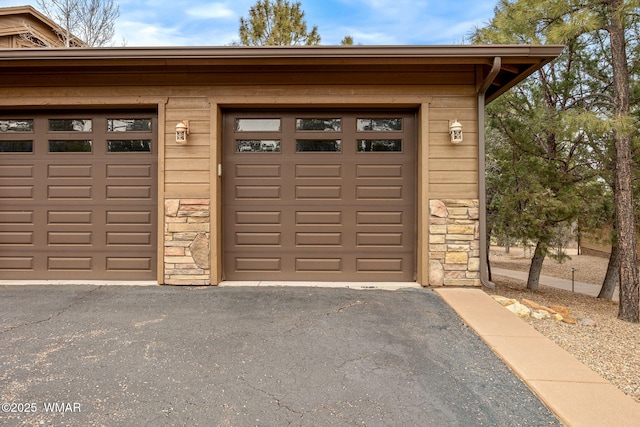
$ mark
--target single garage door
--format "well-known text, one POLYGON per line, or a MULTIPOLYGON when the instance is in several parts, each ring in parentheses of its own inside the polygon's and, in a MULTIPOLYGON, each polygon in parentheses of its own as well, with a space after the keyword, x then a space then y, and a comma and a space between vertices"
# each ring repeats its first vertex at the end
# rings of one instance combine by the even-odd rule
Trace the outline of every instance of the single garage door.
POLYGON ((155 112, 114 111, 110 112, 75 111, 58 114, 25 112, 0 115, 0 279, 156 280, 157 192, 157 116, 155 112))
POLYGON ((224 280, 400 281, 415 281, 415 221, 416 144, 415 113, 403 111, 369 112, 227 112, 224 121, 224 280))

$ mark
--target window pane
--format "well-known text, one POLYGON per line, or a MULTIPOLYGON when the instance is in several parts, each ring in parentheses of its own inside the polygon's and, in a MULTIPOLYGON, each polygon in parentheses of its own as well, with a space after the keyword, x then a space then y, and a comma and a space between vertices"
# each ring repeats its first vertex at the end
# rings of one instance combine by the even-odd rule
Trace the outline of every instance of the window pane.
POLYGON ((236 132, 250 132, 263 131, 267 132, 272 131, 276 131, 276 132, 281 130, 281 119, 236 119, 236 132))
POLYGON ((236 152, 280 152, 280 140, 236 140, 236 152))
POLYGON ((108 132, 147 132, 151 130, 151 119, 107 119, 107 128, 108 132))
POLYGON ((376 152, 385 151, 398 152, 402 151, 402 140, 383 140, 361 139, 358 140, 357 149, 358 152, 376 152))
POLYGON ((341 152, 341 140, 297 140, 296 152, 341 152))
POLYGON ((341 131, 341 119, 296 119, 296 130, 303 131, 341 131))
POLYGON ((402 118, 391 118, 377 119, 368 118, 364 119, 357 119, 357 131, 402 131, 402 118))
POLYGON ((92 132, 92 120, 88 119, 49 119, 49 131, 60 131, 71 132, 75 131, 80 132, 92 132))
POLYGON ((65 141, 59 140, 57 141, 49 141, 49 152, 92 152, 92 141, 88 140, 67 140, 65 141))
POLYGON ((109 140, 107 144, 107 148, 108 152, 151 152, 151 140, 109 140))
POLYGON ((29 153, 33 152, 33 141, 0 141, 0 153, 29 153))
POLYGON ((33 132, 33 120, 29 119, 25 120, 11 119, 2 119, 0 122, 0 132, 33 132))

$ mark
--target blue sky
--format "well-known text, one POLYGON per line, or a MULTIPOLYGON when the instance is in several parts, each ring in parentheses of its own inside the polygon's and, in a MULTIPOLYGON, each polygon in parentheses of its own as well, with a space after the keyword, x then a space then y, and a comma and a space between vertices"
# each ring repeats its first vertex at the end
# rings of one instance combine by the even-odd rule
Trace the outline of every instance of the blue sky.
MULTIPOLYGON (((461 44, 475 27, 484 25, 491 19, 496 0, 300 0, 308 27, 317 26, 322 39, 321 45, 338 45, 345 35, 352 35, 356 44, 371 45, 416 45, 461 44)), ((250 8, 257 0, 120 0, 120 17, 117 21, 117 34, 114 40, 114 46, 209 46, 227 45, 238 40, 239 17, 247 16, 250 8)), ((37 0, 0 0, 0 7, 14 6, 30 4, 37 8, 37 0)))

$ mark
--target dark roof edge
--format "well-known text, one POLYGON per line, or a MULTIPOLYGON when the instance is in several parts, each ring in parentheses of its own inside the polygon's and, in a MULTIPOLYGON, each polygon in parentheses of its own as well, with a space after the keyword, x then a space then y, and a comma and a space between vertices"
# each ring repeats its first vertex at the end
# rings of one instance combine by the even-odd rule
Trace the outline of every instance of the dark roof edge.
POLYGON ((0 61, 21 60, 68 60, 153 59, 218 59, 303 58, 307 59, 338 58, 449 58, 492 58, 496 56, 511 58, 540 58, 557 57, 564 47, 557 45, 436 45, 432 46, 329 46, 243 47, 230 46, 216 47, 120 47, 98 48, 49 48, 27 49, 0 49, 0 61))

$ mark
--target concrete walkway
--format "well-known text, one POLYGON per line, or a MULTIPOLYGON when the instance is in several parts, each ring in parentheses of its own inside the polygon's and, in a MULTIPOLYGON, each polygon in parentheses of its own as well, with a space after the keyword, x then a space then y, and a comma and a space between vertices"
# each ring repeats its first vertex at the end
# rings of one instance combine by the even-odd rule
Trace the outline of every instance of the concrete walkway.
POLYGON ((443 288, 435 290, 479 336, 524 382, 553 413, 567 426, 578 427, 603 426, 638 427, 640 418, 640 405, 635 401, 579 361, 566 351, 545 337, 528 324, 504 308, 483 291, 478 289, 443 288))
MULTIPOLYGON (((562 279, 549 276, 540 275, 540 284, 542 285, 570 291, 574 290, 576 292, 596 297, 600 290, 600 286, 579 282, 574 282, 573 285, 571 280, 562 279)), ((492 268, 492 274, 508 277, 524 281, 526 282, 528 277, 528 272, 519 271, 497 268, 492 268)), ((613 301, 619 301, 619 292, 617 287, 613 296, 613 301)))

